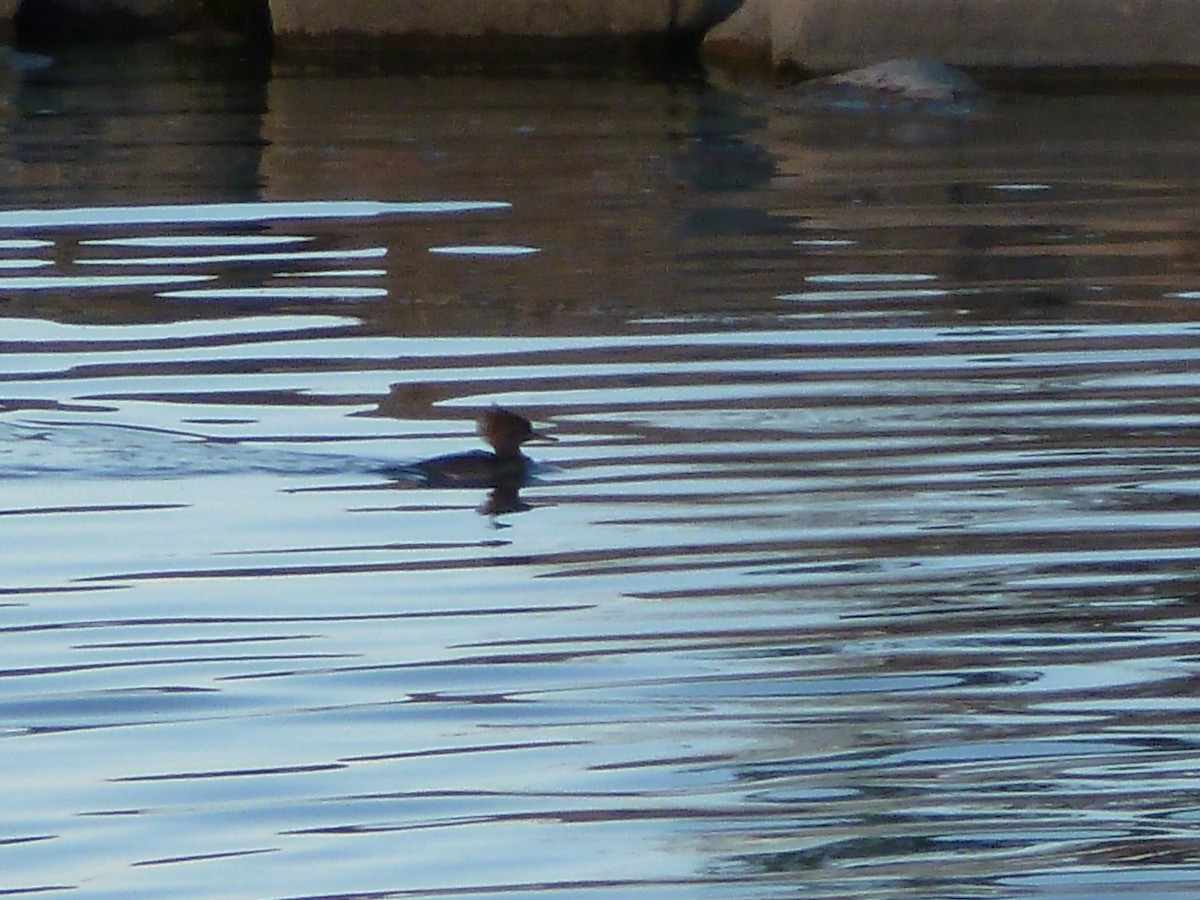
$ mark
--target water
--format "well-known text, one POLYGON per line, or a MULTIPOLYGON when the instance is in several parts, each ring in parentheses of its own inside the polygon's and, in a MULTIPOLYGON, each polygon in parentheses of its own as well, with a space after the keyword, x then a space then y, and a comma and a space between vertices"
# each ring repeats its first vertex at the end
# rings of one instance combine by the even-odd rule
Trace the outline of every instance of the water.
POLYGON ((284 73, 267 81, 132 54, 70 58, 9 88, 0 225, 0 777, 0 893, 74 898, 790 897, 1194 897, 1200 876, 1195 682, 1200 506, 1196 97, 1014 97, 976 120, 827 117, 712 88, 629 79, 345 78, 284 73), (541 476, 503 506, 483 490, 433 489, 387 477, 387 466, 475 446, 472 418, 494 402, 523 410, 559 439, 537 450, 541 476))

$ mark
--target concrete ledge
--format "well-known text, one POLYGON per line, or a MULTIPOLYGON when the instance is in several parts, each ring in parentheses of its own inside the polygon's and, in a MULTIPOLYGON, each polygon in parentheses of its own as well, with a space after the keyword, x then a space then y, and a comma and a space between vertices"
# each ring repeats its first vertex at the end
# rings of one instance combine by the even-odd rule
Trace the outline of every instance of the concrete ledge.
POLYGON ((187 36, 216 47, 241 41, 266 44, 274 37, 280 45, 320 59, 354 64, 361 50, 372 56, 376 65, 387 62, 392 55, 419 61, 455 59, 468 62, 476 58, 517 64, 540 55, 586 63, 594 56, 611 56, 613 50, 694 51, 706 30, 734 10, 742 0, 0 0, 0 29, 14 24, 19 37, 38 44, 187 36))
POLYGON ((1200 3, 1195 0, 954 0, 746 0, 738 11, 707 34, 702 51, 708 58, 820 74, 854 68, 894 57, 932 57, 958 67, 1004 69, 1164 69, 1200 67, 1200 3))

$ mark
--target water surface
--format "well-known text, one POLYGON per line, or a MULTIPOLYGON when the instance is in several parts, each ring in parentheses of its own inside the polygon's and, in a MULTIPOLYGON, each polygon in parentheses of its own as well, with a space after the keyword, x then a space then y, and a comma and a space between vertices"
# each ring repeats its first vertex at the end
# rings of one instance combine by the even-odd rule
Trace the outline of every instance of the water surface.
POLYGON ((1200 498, 1196 99, 1192 97, 1010 97, 976 119, 831 117, 704 86, 653 81, 280 76, 264 81, 132 55, 70 58, 9 88, 0 201, 0 563, 0 893, 70 898, 795 897, 1193 897, 1200 877, 1195 739, 1200 498), (493 403, 521 409, 559 439, 537 450, 540 477, 500 510, 486 489, 437 489, 387 476, 388 466, 475 446, 472 419, 493 403))

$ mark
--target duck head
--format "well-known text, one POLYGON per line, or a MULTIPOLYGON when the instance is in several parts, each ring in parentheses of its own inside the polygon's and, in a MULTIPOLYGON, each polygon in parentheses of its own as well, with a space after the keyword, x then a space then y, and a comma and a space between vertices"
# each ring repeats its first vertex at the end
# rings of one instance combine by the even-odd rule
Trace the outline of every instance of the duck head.
POLYGON ((520 456, 520 446, 530 441, 539 440, 552 442, 557 439, 536 431, 528 419, 514 412, 498 407, 492 407, 477 421, 477 432, 484 441, 491 446, 498 457, 507 458, 520 456))

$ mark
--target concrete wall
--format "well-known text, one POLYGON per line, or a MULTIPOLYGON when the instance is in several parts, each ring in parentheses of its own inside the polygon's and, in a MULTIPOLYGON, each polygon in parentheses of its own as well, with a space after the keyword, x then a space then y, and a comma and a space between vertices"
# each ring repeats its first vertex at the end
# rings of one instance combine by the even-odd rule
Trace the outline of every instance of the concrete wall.
POLYGON ((1200 66, 1200 3, 1195 0, 920 0, 745 0, 739 11, 707 34, 703 51, 712 58, 780 67, 792 67, 819 73, 846 70, 893 57, 926 56, 964 67, 1037 68, 1089 67, 1112 68, 1200 66))
POLYGON ((705 27, 714 21, 714 8, 728 12, 732 4, 707 0, 342 0, 340 0, 271 0, 270 6, 275 33, 282 37, 353 32, 373 36, 401 36, 424 33, 442 36, 475 37, 493 33, 506 36, 567 37, 635 35, 705 27))

